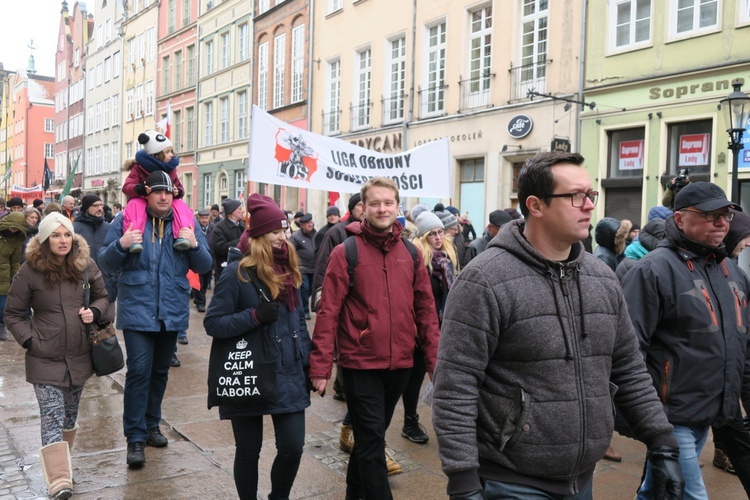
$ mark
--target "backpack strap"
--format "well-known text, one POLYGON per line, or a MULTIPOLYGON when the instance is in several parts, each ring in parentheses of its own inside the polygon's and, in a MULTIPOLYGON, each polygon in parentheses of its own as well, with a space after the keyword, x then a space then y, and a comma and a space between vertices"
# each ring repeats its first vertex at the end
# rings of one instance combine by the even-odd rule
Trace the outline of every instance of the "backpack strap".
POLYGON ((349 289, 353 288, 354 284, 354 271, 358 261, 358 249, 356 243, 355 236, 353 235, 346 238, 344 242, 346 261, 347 259, 347 270, 349 277, 349 289))
POLYGON ((415 272, 418 270, 419 261, 418 250, 410 240, 402 238, 403 242, 410 254, 412 258, 414 266, 415 272))

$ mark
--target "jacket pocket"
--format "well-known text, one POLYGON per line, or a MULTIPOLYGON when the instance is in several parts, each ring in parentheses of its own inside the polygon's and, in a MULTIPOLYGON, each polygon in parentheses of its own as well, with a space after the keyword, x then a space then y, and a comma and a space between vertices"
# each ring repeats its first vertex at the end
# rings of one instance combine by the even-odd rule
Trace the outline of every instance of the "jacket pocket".
POLYGON ((61 342, 61 335, 62 327, 51 327, 37 328, 34 330, 35 334, 32 338, 31 353, 36 356, 42 358, 53 359, 62 358, 66 354, 62 351, 61 342))
POLYGON ((150 281, 150 272, 146 270, 126 270, 120 274, 119 283, 123 285, 134 286, 144 285, 150 281))
POLYGON ((518 388, 511 405, 503 418, 503 424, 500 430, 499 443, 498 442, 500 451, 506 448, 512 448, 517 442, 523 432, 527 432, 531 429, 527 422, 531 405, 531 397, 522 388, 518 388))

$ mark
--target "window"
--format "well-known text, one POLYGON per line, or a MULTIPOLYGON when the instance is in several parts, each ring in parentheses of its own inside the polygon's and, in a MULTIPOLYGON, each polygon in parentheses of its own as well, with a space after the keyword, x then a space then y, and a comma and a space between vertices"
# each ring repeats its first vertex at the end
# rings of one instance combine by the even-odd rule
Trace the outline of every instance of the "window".
POLYGON ((45 154, 45 158, 53 158, 54 156, 54 144, 52 143, 45 143, 44 148, 45 154))
POLYGON ((673 37, 692 36, 701 34, 718 29, 718 0, 670 0, 669 11, 669 34, 673 37))
POLYGON ((488 6, 471 13, 470 24, 469 80, 464 82, 465 88, 461 90, 464 98, 461 108, 475 108, 489 105, 489 96, 491 73, 492 18, 492 7, 488 6))
POLYGON ((113 55, 112 59, 113 77, 114 78, 120 77, 120 68, 122 65, 122 59, 120 51, 116 51, 113 55))
POLYGON ((103 100, 103 121, 102 128, 109 128, 111 122, 110 111, 110 99, 108 98, 103 100))
POLYGON ((103 27, 104 26, 100 25, 96 27, 96 34, 95 38, 96 44, 97 49, 102 47, 103 43, 103 27))
POLYGON ((292 77, 291 102, 297 102, 303 99, 304 56, 305 39, 305 26, 302 24, 292 29, 292 77))
POLYGON ((246 172, 243 168, 243 170, 235 170, 235 185, 236 199, 241 200, 245 198, 245 192, 247 183, 246 176, 246 172))
POLYGON ((542 84, 546 76, 547 42, 548 14, 548 0, 524 0, 524 8, 522 22, 522 37, 521 82, 536 81, 542 84))
POLYGON ((112 36, 112 22, 111 18, 107 18, 105 22, 105 29, 104 27, 105 34, 105 40, 107 41, 111 40, 112 36))
POLYGON ((328 135, 338 134, 340 129, 339 117, 340 113, 341 83, 341 65, 340 60, 335 60, 328 63, 327 80, 327 98, 325 103, 326 111, 324 114, 324 133, 328 135))
POLYGON ((182 151, 183 147, 182 142, 182 115, 180 110, 173 110, 172 113, 172 142, 176 150, 182 151))
POLYGON ((265 42, 260 45, 258 51, 258 106, 264 110, 268 109, 268 56, 269 42, 265 42))
POLYGON ((249 55, 249 50, 248 39, 249 30, 248 23, 244 23, 238 27, 239 48, 238 59, 240 61, 244 61, 248 59, 249 55))
POLYGON ((44 131, 47 132, 53 132, 54 128, 54 120, 49 118, 45 118, 45 122, 44 131))
POLYGON ((371 84, 371 66, 372 62, 371 55, 371 50, 369 48, 356 53, 356 86, 355 91, 356 103, 352 110, 352 130, 370 127, 370 106, 371 84))
POLYGON ((190 22, 190 18, 191 0, 182 0, 182 26, 187 26, 190 22))
POLYGON ((154 114, 154 106, 155 102, 154 91, 154 82, 155 81, 151 80, 145 83, 145 115, 150 116, 154 114))
POLYGON ((156 50, 155 28, 152 27, 147 30, 147 62, 152 62, 155 60, 156 50))
POLYGON ((710 161, 712 157, 711 144, 712 119, 689 122, 685 122, 670 124, 668 128, 668 141, 669 147, 667 155, 667 160, 670 175, 676 175, 683 168, 689 168, 691 174, 710 174, 710 161))
POLYGON ((75 49, 74 58, 74 66, 76 67, 80 66, 80 49, 78 48, 75 49))
POLYGON ((614 34, 614 43, 611 45, 615 48, 631 48, 647 44, 650 40, 651 22, 651 0, 618 0, 610 10, 610 19, 611 33, 614 34))
POLYGON ((92 175, 93 173, 93 150, 92 148, 88 148, 86 152, 86 165, 85 169, 87 175, 92 175))
POLYGON ((133 120, 135 116, 134 113, 134 89, 130 89, 126 90, 126 121, 133 120))
POLYGON ((96 85, 99 86, 103 83, 103 68, 101 63, 96 65, 95 71, 96 77, 96 85))
POLYGON ((643 177, 644 159, 645 135, 645 128, 638 128, 618 130, 608 132, 609 140, 609 152, 608 156, 609 162, 608 168, 609 178, 639 178, 643 177))
POLYGON ((143 102, 143 85, 139 85, 135 87, 135 108, 134 110, 136 117, 142 117, 144 113, 143 102))
POLYGON ((206 174, 203 174, 203 183, 204 201, 204 205, 209 205, 213 201, 212 196, 212 189, 211 174, 210 173, 206 174))
POLYGON ((131 159, 134 158, 134 146, 133 142, 129 142, 127 143, 126 144, 126 148, 125 155, 127 159, 131 159))
POLYGON ((286 34, 282 34, 275 37, 274 44, 274 82, 273 103, 273 107, 279 107, 284 105, 285 81, 285 70, 286 62, 285 58, 286 54, 286 34))
POLYGON ((387 123, 402 121, 404 116, 405 83, 406 48, 405 37, 401 37, 389 42, 389 62, 388 81, 387 85, 388 93, 384 103, 384 122, 387 123))
POLYGON ((471 182, 484 182, 484 158, 478 158, 476 159, 469 159, 460 161, 460 183, 471 182))
POLYGON ((343 7, 343 1, 341 0, 328 0, 328 9, 327 13, 329 14, 337 11, 342 9, 343 7))
POLYGON ((174 74, 174 86, 175 90, 182 90, 182 75, 183 71, 182 50, 174 52, 174 63, 175 67, 174 74))
POLYGON ((105 143, 102 147, 102 162, 101 169, 102 173, 106 173, 110 168, 110 145, 105 143))
POLYGON ((221 35, 221 69, 227 68, 230 64, 231 45, 230 40, 230 35, 228 32, 221 35))
POLYGON ((206 75, 210 75, 213 71, 213 41, 209 41, 205 43, 205 71, 206 75))
POLYGON ((145 63, 145 56, 146 52, 145 41, 145 34, 140 34, 137 39, 138 44, 136 66, 138 68, 142 67, 145 63))
POLYGON ((94 148, 94 174, 97 175, 101 173, 101 148, 102 147, 98 146, 94 148))
POLYGON ((120 113, 119 108, 120 103, 119 98, 119 94, 114 94, 110 99, 112 110, 112 126, 117 126, 120 122, 121 118, 119 114, 120 113))
POLYGON ((213 102, 208 102, 204 104, 204 115, 205 127, 204 142, 204 146, 213 146, 213 102))
POLYGON ((111 166, 110 170, 113 172, 117 172, 119 169, 119 142, 113 142, 111 152, 111 166))
POLYGON ((94 131, 97 132, 101 130, 102 128, 102 103, 100 102, 95 104, 95 114, 94 131))
POLYGON ((247 115, 248 111, 247 100, 247 92, 237 92, 237 104, 238 108, 237 115, 237 121, 238 125, 237 134, 237 139, 243 139, 247 138, 248 132, 248 119, 247 115))
POLYGON ((259 14, 261 14, 269 10, 270 8, 270 0, 259 0, 258 4, 259 14))
POLYGON ((425 89, 421 98, 423 116, 427 117, 441 114, 444 110, 445 86, 446 42, 446 24, 443 22, 435 26, 428 28, 427 53, 427 65, 425 89))
POLYGON ((104 82, 108 82, 111 78, 112 68, 112 58, 110 57, 106 57, 104 63, 104 82))
POLYGON ((225 143, 229 141, 229 97, 224 97, 219 99, 220 105, 220 143, 225 143))
POLYGON ((187 47, 187 75, 186 82, 188 87, 195 85, 195 45, 191 45, 187 47))
POLYGON ((740 23, 746 23, 750 22, 750 0, 740 0, 739 5, 739 19, 740 23))
POLYGON ((193 107, 186 107, 186 113, 187 117, 186 124, 187 146, 187 150, 191 151, 195 149, 195 111, 193 107))
POLYGON ((170 75, 171 65, 169 56, 164 56, 162 62, 162 93, 166 94, 170 93, 170 75))
POLYGON ((170 34, 174 32, 176 28, 176 0, 168 0, 168 16, 167 25, 168 33, 170 34))

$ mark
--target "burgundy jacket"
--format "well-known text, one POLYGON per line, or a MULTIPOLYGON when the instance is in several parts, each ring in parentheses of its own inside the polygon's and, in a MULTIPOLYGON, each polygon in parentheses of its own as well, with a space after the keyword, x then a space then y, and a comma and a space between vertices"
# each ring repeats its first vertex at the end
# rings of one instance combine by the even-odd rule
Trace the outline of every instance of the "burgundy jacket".
POLYGON ((339 245, 332 251, 323 283, 322 299, 317 313, 310 364, 310 378, 330 379, 335 344, 339 350, 337 365, 354 369, 387 369, 392 370, 412 367, 415 339, 424 352, 428 372, 434 371, 439 337, 439 326, 429 277, 421 255, 416 270, 411 254, 401 240, 403 229, 399 222, 395 222, 393 228, 394 237, 381 247, 366 239, 358 222, 347 225, 346 230, 357 237, 358 261, 354 273, 354 286, 350 289, 348 269, 344 245, 339 245))

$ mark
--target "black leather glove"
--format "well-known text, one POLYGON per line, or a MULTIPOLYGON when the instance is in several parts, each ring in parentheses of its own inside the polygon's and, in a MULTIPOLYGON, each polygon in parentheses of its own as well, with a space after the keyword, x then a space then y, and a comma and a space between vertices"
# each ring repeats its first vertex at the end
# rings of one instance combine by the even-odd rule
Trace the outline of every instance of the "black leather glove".
POLYGON ((255 317, 259 323, 264 324, 268 324, 274 322, 278 318, 280 313, 278 308, 280 307, 278 302, 264 302, 255 308, 255 317))
POLYGON ((22 345, 23 348, 27 350, 30 349, 32 342, 32 338, 28 338, 22 345))
POLYGON ((146 187, 145 188, 145 183, 139 183, 134 186, 134 189, 137 195, 143 197, 147 196, 146 187))
POLYGON ((450 500, 486 500, 483 490, 477 490, 475 491, 450 495, 450 500))
POLYGON ((683 498, 684 480, 679 463, 679 450, 668 446, 659 446, 648 451, 647 458, 651 461, 654 500, 678 500, 683 498))

